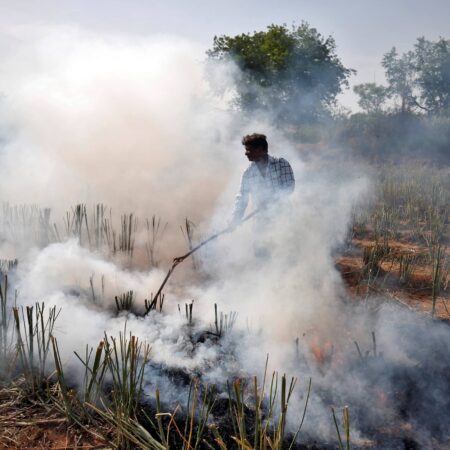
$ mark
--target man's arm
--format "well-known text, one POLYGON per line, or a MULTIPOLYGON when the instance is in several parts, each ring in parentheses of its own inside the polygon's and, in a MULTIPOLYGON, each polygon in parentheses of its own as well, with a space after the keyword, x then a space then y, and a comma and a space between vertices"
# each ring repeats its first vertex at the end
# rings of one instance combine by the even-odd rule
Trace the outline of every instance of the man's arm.
POLYGON ((292 168, 288 161, 281 157, 279 161, 280 165, 280 187, 289 194, 293 192, 295 188, 295 180, 292 168))
POLYGON ((232 216, 231 224, 236 225, 243 217, 248 204, 249 196, 249 183, 248 178, 247 171, 245 171, 242 177, 239 191, 235 199, 234 210, 232 216))

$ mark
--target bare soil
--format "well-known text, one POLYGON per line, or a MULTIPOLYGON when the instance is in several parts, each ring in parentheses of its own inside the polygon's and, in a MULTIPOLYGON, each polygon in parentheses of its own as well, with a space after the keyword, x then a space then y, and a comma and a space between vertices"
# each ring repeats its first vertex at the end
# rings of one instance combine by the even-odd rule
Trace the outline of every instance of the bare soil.
MULTIPOLYGON (((53 405, 35 401, 22 397, 14 386, 0 387, 0 449, 22 450, 47 449, 104 449, 109 447, 106 441, 99 436, 94 436, 100 431, 88 426, 83 428, 73 424, 70 424, 64 414, 53 405)), ((106 430, 102 430, 101 434, 106 434, 106 430)))
MULTIPOLYGON (((416 265, 409 280, 405 283, 400 281, 399 264, 386 261, 381 263, 377 282, 369 287, 361 275, 364 264, 362 256, 365 248, 373 246, 376 242, 367 238, 352 239, 351 250, 336 257, 336 266, 342 275, 352 299, 356 302, 363 300, 369 295, 378 295, 387 301, 391 301, 413 310, 431 316, 433 302, 431 285, 432 269, 430 265, 422 263, 416 265)), ((425 255, 427 251, 426 247, 416 243, 396 241, 388 241, 392 256, 409 255, 425 255)), ((450 321, 450 280, 448 275, 444 288, 438 295, 436 303, 436 318, 445 321, 450 321)))

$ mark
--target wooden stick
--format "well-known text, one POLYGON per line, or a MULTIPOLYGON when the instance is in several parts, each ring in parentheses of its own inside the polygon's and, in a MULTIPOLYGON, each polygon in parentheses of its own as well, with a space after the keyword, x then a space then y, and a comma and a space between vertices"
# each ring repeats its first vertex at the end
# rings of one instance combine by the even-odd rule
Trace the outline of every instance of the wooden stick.
MULTIPOLYGON (((162 283, 155 295, 153 299, 147 309, 144 315, 145 316, 155 307, 164 287, 178 264, 179 264, 195 252, 208 243, 222 235, 233 231, 235 229, 229 226, 223 230, 211 236, 207 239, 203 241, 189 251, 185 254, 179 257, 173 258, 173 263, 162 283)), ((255 215, 261 210, 257 209, 246 216, 239 224, 240 225, 247 221, 255 215)))
MULTIPOLYGON (((193 248, 187 253, 184 255, 180 257, 174 258, 174 262, 177 262, 177 264, 183 261, 192 254, 205 245, 211 241, 222 235, 232 231, 234 230, 234 228, 228 227, 227 228, 211 236, 207 239, 203 241, 193 248)), ((239 224, 239 225, 247 221, 259 212, 259 208, 245 217, 239 224)))

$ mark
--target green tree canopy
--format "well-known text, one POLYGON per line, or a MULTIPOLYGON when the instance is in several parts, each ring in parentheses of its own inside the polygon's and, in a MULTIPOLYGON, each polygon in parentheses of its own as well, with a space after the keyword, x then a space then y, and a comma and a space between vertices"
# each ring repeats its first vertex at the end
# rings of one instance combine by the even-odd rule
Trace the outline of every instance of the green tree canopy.
POLYGON ((214 37, 213 48, 206 52, 210 58, 218 60, 232 59, 240 69, 237 81, 236 102, 243 111, 267 110, 275 113, 278 119, 290 122, 300 120, 316 120, 326 113, 327 109, 335 103, 336 95, 340 93, 343 86, 348 85, 347 80, 353 71, 344 67, 337 55, 335 42, 332 37, 324 38, 315 28, 311 28, 307 23, 289 28, 285 25, 269 25, 267 30, 248 34, 214 37))
POLYGON ((383 111, 383 107, 389 97, 389 93, 387 88, 381 85, 378 85, 374 83, 366 83, 364 84, 356 85, 353 89, 355 93, 359 96, 358 104, 365 112, 370 113, 379 113, 383 111))
POLYGON ((423 37, 418 39, 413 50, 399 55, 394 47, 384 55, 382 62, 388 84, 388 92, 395 99, 399 100, 399 111, 403 113, 418 110, 425 111, 430 114, 439 114, 450 109, 450 41, 442 38, 435 42, 427 40, 423 37))
POLYGON ((399 56, 395 47, 393 47, 390 51, 385 54, 382 61, 382 65, 385 70, 385 74, 388 85, 388 93, 395 99, 399 99, 400 103, 399 109, 402 113, 409 112, 417 106, 414 94, 415 82, 415 75, 414 55, 411 51, 399 56))
POLYGON ((415 62, 417 74, 417 84, 421 93, 421 100, 425 108, 431 112, 438 112, 450 109, 450 41, 442 38, 435 42, 429 41, 423 38, 419 38, 415 46, 415 62))

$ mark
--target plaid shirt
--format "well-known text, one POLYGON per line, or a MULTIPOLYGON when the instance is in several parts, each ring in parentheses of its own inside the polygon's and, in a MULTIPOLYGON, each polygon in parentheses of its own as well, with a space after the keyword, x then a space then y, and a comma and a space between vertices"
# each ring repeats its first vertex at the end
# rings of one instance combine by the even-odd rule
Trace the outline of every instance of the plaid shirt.
POLYGON ((285 159, 273 157, 268 154, 268 161, 263 170, 264 176, 263 175, 255 162, 251 162, 250 166, 244 171, 241 181, 240 190, 236 197, 233 215, 233 220, 237 221, 242 218, 248 205, 249 195, 252 195, 252 201, 257 209, 262 208, 277 201, 277 197, 282 193, 289 194, 293 192, 295 187, 295 181, 292 169, 289 163, 285 159))

